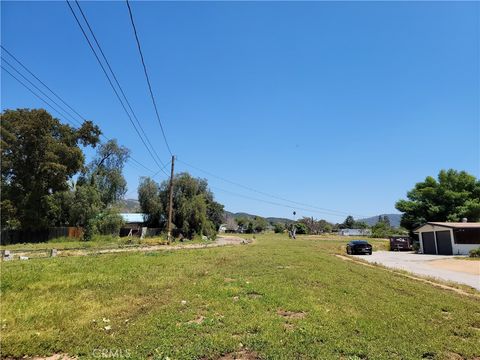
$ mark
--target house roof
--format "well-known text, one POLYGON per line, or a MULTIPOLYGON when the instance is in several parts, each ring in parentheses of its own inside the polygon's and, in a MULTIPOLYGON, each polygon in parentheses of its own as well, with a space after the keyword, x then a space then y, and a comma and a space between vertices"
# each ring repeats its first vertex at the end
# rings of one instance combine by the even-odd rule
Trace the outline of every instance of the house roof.
POLYGON ((140 213, 120 213, 119 215, 121 216, 126 223, 141 223, 145 222, 146 216, 146 214, 140 213))
POLYGON ((471 229, 480 228, 480 222, 431 222, 427 222, 427 223, 413 230, 415 232, 421 228, 426 225, 438 226, 455 229, 471 229))

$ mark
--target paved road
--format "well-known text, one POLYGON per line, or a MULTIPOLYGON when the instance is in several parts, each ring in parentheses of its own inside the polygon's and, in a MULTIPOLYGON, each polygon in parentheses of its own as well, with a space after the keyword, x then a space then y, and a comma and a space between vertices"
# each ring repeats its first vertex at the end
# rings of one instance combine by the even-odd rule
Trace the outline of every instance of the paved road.
POLYGON ((416 254, 408 252, 399 252, 377 251, 370 255, 356 255, 353 257, 362 259, 372 263, 377 263, 389 267, 408 271, 416 274, 464 284, 480 290, 480 277, 478 274, 477 267, 480 268, 480 262, 464 260, 455 260, 456 256, 444 256, 434 255, 416 254), (469 262, 468 267, 456 266, 441 266, 441 262, 445 262, 446 259, 451 259, 450 263, 457 261, 469 262))

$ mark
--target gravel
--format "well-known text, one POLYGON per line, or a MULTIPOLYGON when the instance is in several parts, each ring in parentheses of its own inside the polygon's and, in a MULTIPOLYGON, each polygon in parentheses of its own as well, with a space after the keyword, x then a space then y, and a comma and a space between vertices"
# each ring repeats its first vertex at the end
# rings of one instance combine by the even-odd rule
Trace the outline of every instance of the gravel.
MULTIPOLYGON (((387 267, 404 270, 419 275, 435 278, 446 281, 451 281, 470 286, 480 291, 480 276, 464 271, 460 268, 455 270, 439 268, 438 264, 433 265, 436 260, 455 259, 458 257, 456 256, 432 255, 418 254, 407 252, 376 251, 371 255, 354 255, 355 258, 360 258, 371 263, 377 263, 387 267)), ((480 262, 475 262, 480 268, 480 262)))

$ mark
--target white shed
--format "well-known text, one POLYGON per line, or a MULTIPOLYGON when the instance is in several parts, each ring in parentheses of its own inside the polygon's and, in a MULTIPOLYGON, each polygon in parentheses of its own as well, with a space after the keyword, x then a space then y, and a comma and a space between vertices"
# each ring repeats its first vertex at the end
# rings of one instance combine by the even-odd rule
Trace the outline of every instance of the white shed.
POLYGON ((427 254, 452 255, 467 255, 469 251, 480 247, 480 223, 456 222, 428 222, 413 231, 419 235, 420 249, 422 253, 427 254))

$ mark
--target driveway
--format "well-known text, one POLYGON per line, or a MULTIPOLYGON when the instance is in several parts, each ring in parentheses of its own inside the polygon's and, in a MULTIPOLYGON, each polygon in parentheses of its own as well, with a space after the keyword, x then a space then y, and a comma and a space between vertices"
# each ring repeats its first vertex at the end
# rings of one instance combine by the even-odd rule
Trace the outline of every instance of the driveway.
POLYGON ((429 255, 404 252, 377 251, 370 255, 354 255, 353 257, 365 260, 371 263, 376 263, 387 267, 404 270, 419 275, 435 278, 446 281, 451 281, 470 286, 480 291, 480 261, 458 259, 458 256, 429 255))

